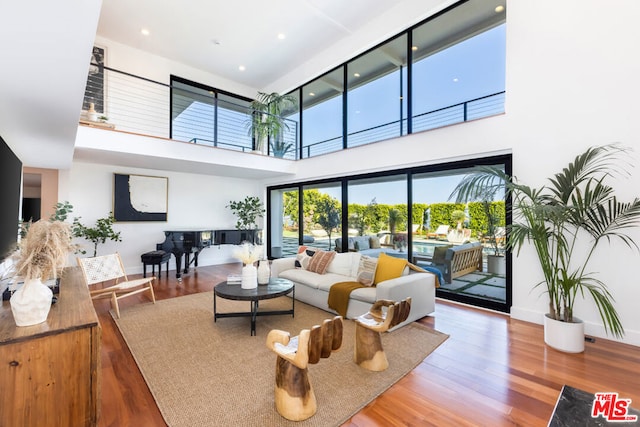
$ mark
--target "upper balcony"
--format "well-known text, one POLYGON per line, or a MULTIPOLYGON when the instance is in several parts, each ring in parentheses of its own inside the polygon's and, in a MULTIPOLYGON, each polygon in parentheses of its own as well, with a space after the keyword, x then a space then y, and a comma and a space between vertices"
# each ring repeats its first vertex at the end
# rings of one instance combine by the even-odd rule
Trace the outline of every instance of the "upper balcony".
MULTIPOLYGON (((248 169, 246 157, 238 157, 236 153, 248 153, 291 160, 297 160, 406 135, 410 124, 414 133, 497 114, 504 112, 504 91, 418 114, 413 117, 392 121, 335 137, 307 144, 301 140, 298 121, 285 118, 282 132, 277 140, 258 141, 252 133, 252 121, 256 114, 265 115, 251 109, 250 102, 180 83, 170 85, 150 80, 97 64, 92 64, 92 71, 89 76, 80 124, 92 128, 118 131, 118 136, 107 136, 80 138, 76 145, 76 159, 94 161, 99 151, 105 156, 112 156, 121 148, 123 156, 134 157, 114 159, 121 164, 135 166, 140 162, 133 162, 136 155, 153 160, 150 164, 156 168, 162 164, 171 171, 180 160, 187 161, 190 156, 196 161, 205 162, 201 171, 210 173, 209 162, 228 167, 254 170, 264 167, 269 173, 295 173, 295 167, 278 162, 277 166, 254 157, 248 169), (183 147, 189 146, 198 148, 175 150, 177 141, 183 147), (145 140, 131 138, 138 136, 152 138, 145 140)), ((239 175, 246 176, 246 170, 239 175)))

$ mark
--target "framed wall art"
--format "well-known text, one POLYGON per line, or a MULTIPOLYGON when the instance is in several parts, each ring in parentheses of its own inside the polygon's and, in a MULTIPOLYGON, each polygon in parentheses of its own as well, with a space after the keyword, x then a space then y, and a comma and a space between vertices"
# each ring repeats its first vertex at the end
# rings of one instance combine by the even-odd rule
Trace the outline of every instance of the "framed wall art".
POLYGON ((138 175, 120 174, 115 173, 114 176, 114 194, 113 213, 116 221, 167 221, 168 203, 168 178, 138 175))
POLYGON ((88 111, 90 108, 90 104, 93 103, 95 111, 100 114, 106 115, 104 98, 105 96, 105 69, 104 71, 106 51, 104 47, 94 46, 92 52, 84 98, 83 103, 83 110, 88 111))

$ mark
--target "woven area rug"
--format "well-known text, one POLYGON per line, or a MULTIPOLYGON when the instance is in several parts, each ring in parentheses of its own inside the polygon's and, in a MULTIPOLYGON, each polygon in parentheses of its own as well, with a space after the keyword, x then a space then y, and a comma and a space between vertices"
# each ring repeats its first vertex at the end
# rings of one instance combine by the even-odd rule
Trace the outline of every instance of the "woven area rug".
MULTIPOLYGON (((296 336, 301 329, 308 328, 334 315, 299 302, 295 303, 295 318, 289 315, 266 316, 257 318, 256 336, 250 336, 250 320, 246 317, 223 318, 213 322, 213 292, 208 292, 139 305, 121 310, 121 317, 116 322, 148 385, 168 426, 211 426, 215 425, 240 426, 329 426, 340 425, 418 365, 430 353, 447 339, 446 335, 417 324, 411 324, 390 333, 383 334, 383 344, 391 366, 384 372, 368 372, 352 362, 355 325, 351 320, 345 322, 342 348, 317 364, 309 366, 309 376, 316 395, 318 410, 314 416, 302 422, 290 422, 279 415, 274 404, 275 365, 276 355, 266 348, 266 336, 271 329, 282 329, 296 336)), ((247 311, 250 303, 217 299, 218 312, 247 311)), ((291 299, 286 296, 272 300, 261 301, 260 310, 291 308, 291 299)))

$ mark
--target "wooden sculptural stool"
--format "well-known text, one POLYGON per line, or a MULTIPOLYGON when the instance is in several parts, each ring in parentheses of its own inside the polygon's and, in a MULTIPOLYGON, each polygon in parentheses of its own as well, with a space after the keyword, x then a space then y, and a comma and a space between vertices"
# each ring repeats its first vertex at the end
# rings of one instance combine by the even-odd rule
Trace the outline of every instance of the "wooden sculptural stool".
POLYGON ((309 329, 302 330, 298 336, 291 338, 289 333, 281 330, 273 330, 268 333, 266 346, 277 354, 275 384, 275 404, 278 411, 284 418, 294 421, 302 421, 314 415, 317 410, 316 398, 308 376, 307 364, 316 364, 322 358, 327 358, 341 347, 343 332, 342 316, 337 316, 332 319, 326 319, 321 325, 317 325, 309 329))
POLYGON ((360 366, 371 371, 383 371, 387 369, 389 364, 381 342, 381 333, 399 324, 407 319, 411 308, 411 298, 406 298, 405 300, 398 302, 387 300, 378 300, 372 306, 369 312, 355 319, 356 325, 354 356, 354 362, 360 366), (386 307, 386 313, 382 309, 386 307))

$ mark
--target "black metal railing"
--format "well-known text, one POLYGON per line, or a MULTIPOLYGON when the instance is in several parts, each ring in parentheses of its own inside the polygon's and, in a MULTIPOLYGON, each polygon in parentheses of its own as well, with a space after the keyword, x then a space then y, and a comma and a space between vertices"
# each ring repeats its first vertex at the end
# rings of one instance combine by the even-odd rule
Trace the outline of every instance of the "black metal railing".
MULTIPOLYGON (((413 116, 412 127, 413 133, 437 128, 499 114, 504 112, 505 91, 503 91, 453 105, 418 114, 413 116)), ((354 147, 406 135, 407 119, 404 118, 347 134, 347 147, 354 147)), ((316 155, 325 154, 342 149, 342 135, 332 138, 303 145, 302 153, 304 157, 312 157, 316 155)))
MULTIPOLYGON (((101 67, 100 78, 89 76, 84 105, 86 109, 91 102, 98 108, 98 116, 107 116, 106 121, 119 130, 197 144, 246 152, 254 151, 258 147, 250 132, 253 111, 249 106, 222 100, 209 93, 192 91, 183 86, 179 88, 107 67, 101 67)), ((412 119, 412 133, 418 132, 498 114, 504 112, 505 91, 504 91, 414 115, 412 119)), ((304 143, 300 152, 298 122, 284 118, 286 126, 282 136, 284 144, 289 149, 284 153, 274 153, 281 157, 293 160, 343 150, 343 135, 320 141, 304 143)), ((404 118, 346 134, 348 147, 354 147, 406 135, 408 120, 404 118)), ((272 141, 264 141, 263 154, 274 155, 272 141)))

